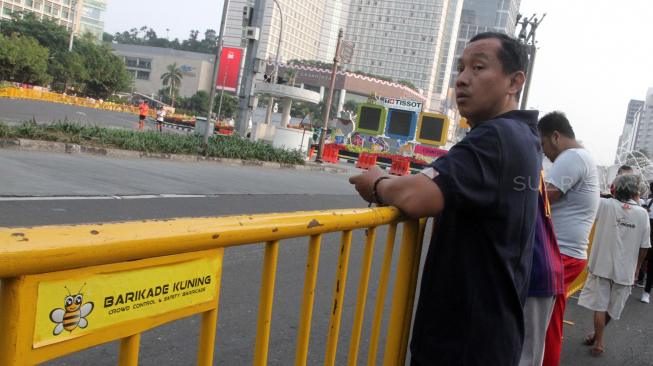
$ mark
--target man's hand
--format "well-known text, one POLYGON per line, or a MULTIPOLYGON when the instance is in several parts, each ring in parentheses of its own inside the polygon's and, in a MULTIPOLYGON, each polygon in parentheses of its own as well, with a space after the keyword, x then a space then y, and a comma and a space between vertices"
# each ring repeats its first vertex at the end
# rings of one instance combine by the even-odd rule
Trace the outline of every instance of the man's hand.
POLYGON ((382 169, 377 166, 374 166, 367 171, 361 174, 353 176, 349 178, 349 182, 354 185, 356 189, 362 198, 368 202, 372 202, 373 198, 373 185, 376 180, 380 177, 385 175, 385 173, 382 169))

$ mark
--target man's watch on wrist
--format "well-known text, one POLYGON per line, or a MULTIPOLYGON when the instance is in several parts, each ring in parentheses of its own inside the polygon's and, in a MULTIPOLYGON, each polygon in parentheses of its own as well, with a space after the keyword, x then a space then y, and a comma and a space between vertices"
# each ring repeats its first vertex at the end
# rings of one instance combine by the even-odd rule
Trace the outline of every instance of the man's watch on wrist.
POLYGON ((372 200, 370 203, 370 207, 372 203, 376 203, 378 205, 384 205, 384 204, 381 198, 378 193, 377 189, 378 185, 381 181, 386 179, 390 179, 390 177, 388 176, 381 176, 376 179, 373 185, 372 196, 372 200))

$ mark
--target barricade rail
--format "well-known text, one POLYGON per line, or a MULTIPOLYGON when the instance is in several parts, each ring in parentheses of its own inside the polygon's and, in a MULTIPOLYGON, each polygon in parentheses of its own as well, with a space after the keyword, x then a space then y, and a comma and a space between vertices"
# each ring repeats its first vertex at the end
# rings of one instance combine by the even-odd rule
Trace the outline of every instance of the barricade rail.
POLYGON ((0 337, 0 365, 33 365, 114 340, 120 340, 119 365, 138 365, 140 333, 168 322, 195 314, 202 314, 197 365, 213 365, 213 360, 224 249, 236 246, 264 243, 265 249, 262 271, 256 340, 254 347, 254 365, 266 365, 267 361, 277 261, 281 239, 308 237, 308 251, 296 346, 295 365, 306 365, 322 234, 341 232, 339 256, 332 296, 325 360, 326 366, 335 364, 353 231, 359 229, 366 231, 348 359, 348 365, 358 365, 360 341, 377 231, 380 226, 388 227, 372 323, 367 364, 376 366, 380 335, 398 225, 403 225, 383 355, 383 366, 403 365, 406 355, 425 221, 405 220, 395 208, 380 208, 288 213, 261 215, 28 228, 0 228, 0 324, 4 325, 0 337), (102 288, 139 282, 159 281, 184 271, 202 274, 191 281, 152 285, 149 290, 107 295, 102 288), (114 306, 138 298, 154 298, 161 296, 151 302, 151 315, 133 315, 114 306), (196 290, 184 292, 184 303, 177 306, 178 296, 171 293, 179 286, 198 286, 196 290), (209 289, 202 294, 199 284, 209 289))

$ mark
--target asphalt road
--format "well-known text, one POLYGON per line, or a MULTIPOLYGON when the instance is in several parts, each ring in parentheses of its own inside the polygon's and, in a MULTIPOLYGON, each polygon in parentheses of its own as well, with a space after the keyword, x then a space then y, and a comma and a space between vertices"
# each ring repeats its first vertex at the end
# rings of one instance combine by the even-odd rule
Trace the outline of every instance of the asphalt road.
POLYGON ((15 124, 31 120, 35 120, 40 123, 49 123, 61 120, 73 121, 86 124, 93 124, 126 128, 134 128, 138 126, 138 116, 127 113, 115 112, 63 104, 51 103, 38 101, 0 98, 0 122, 15 124))
MULTIPOLYGON (((0 149, 0 226, 20 227, 48 224, 67 224, 180 217, 190 217, 355 207, 364 207, 365 203, 353 194, 345 175, 339 174, 225 166, 212 163, 183 163, 152 159, 114 159, 81 155, 51 154, 0 149)), ((263 247, 255 245, 229 249, 226 253, 216 347, 215 365, 251 365, 254 343, 263 247)), ((641 290, 635 289, 621 320, 612 322, 606 333, 606 354, 595 360, 581 343, 584 335, 592 329, 591 312, 577 306, 574 299, 570 300, 565 318, 575 324, 566 326, 562 365, 653 365, 653 350, 648 346, 653 334, 648 324, 653 323, 652 306, 636 301, 641 290)), ((305 239, 283 241, 280 251, 270 347, 269 365, 292 364, 307 245, 305 239)), ((190 317, 144 333, 141 344, 140 365, 190 365, 195 363, 198 317, 190 317)), ((319 364, 323 362, 328 322, 328 306, 337 262, 338 236, 330 234, 323 242, 313 321, 309 365, 319 364)), ((345 364, 364 234, 360 231, 355 233, 345 298, 342 328, 337 364, 345 364)), ((117 361, 117 346, 115 342, 52 361, 46 365, 115 365, 117 361)), ((373 276, 378 276, 381 250, 375 252, 373 276)), ((367 344, 364 340, 359 365, 365 361, 367 344)), ((377 289, 372 281, 368 299, 374 299, 377 289)), ((363 340, 369 338, 369 315, 364 333, 363 340)))

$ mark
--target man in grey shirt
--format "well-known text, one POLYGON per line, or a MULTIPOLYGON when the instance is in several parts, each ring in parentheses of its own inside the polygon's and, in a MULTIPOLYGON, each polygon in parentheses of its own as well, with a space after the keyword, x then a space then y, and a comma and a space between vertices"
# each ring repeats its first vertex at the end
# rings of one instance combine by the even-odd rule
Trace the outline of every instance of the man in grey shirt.
MULTIPOLYGON (((538 124, 544 154, 554 163, 545 178, 547 191, 551 203, 553 225, 562 257, 565 272, 564 283, 566 289, 581 274, 587 264, 587 250, 590 232, 598 210, 600 194, 596 165, 590 154, 576 141, 574 132, 566 116, 559 112, 552 112, 543 117, 538 124)), ((557 297, 547 333, 543 366, 558 366, 562 342, 563 317, 566 301, 565 295, 557 297)))

